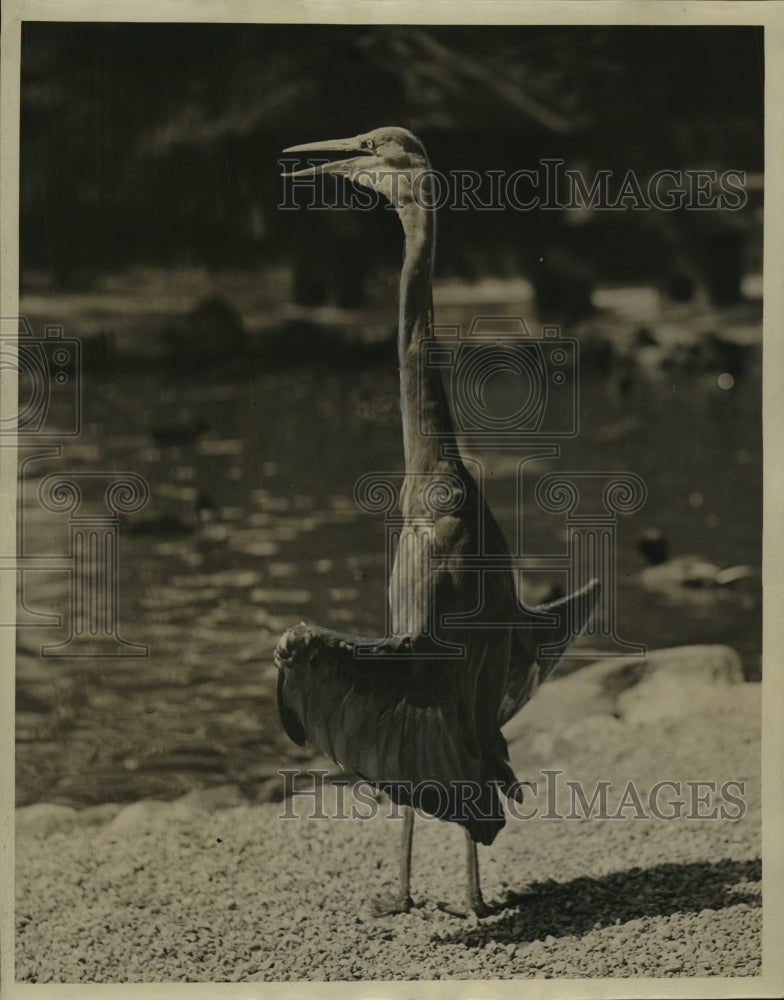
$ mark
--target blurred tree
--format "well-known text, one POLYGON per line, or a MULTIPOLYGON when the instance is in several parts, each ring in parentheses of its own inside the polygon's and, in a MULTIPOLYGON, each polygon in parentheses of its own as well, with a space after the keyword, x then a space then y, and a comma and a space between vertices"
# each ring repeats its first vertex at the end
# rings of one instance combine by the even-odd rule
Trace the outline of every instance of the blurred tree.
MULTIPOLYGON (((762 31, 753 27, 668 27, 207 25, 26 22, 23 27, 21 153, 21 261, 23 270, 47 269, 56 285, 74 284, 83 273, 119 269, 135 262, 165 264, 185 261, 225 267, 288 257, 299 262, 297 284, 303 299, 352 303, 362 299, 362 278, 378 266, 397 266, 400 249, 394 238, 359 237, 342 213, 323 213, 322 242, 304 248, 292 215, 280 212, 279 149, 312 138, 349 135, 383 124, 403 124, 424 136, 433 163, 443 170, 507 171, 535 167, 542 158, 561 158, 591 175, 600 169, 645 176, 659 169, 763 170, 762 31), (322 267, 323 279, 306 273, 322 267)), ((486 257, 496 269, 529 273, 544 297, 582 311, 596 277, 701 283, 716 297, 738 288, 745 215, 723 212, 673 213, 626 211, 603 213, 442 211, 439 218, 439 272, 473 275, 486 257)))

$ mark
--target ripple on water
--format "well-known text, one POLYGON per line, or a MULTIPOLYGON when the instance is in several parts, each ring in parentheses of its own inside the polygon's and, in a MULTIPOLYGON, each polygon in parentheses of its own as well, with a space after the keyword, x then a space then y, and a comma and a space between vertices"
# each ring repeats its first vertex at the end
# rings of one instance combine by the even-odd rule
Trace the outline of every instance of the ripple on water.
POLYGON ((202 455, 211 457, 226 456, 234 456, 242 454, 244 447, 244 442, 240 439, 218 439, 204 438, 199 441, 198 450, 202 455))
POLYGON ((257 604, 304 604, 308 602, 312 599, 312 595, 310 591, 303 589, 280 589, 254 588, 249 595, 250 601, 257 604))
POLYGON ((161 557, 181 560, 187 564, 195 567, 201 565, 204 561, 204 557, 203 553, 193 550, 190 546, 177 542, 167 542, 156 543, 153 548, 153 552, 161 557))
POLYGON ((190 587, 199 588, 203 587, 234 588, 245 589, 259 582, 261 575, 258 571, 243 569, 217 571, 207 574, 195 574, 191 576, 176 576, 171 579, 171 584, 176 587, 190 587))
POLYGON ((285 578, 295 576, 299 573, 299 567, 293 563, 277 562, 270 565, 268 569, 270 577, 275 578, 285 578))
POLYGON ((259 488, 251 491, 251 502, 258 504, 264 511, 281 513, 291 509, 291 501, 288 497, 276 495, 265 489, 259 488))
POLYGON ((331 600, 338 603, 356 600, 359 596, 359 590, 354 587, 334 587, 328 589, 328 595, 331 600))
POLYGON ((241 551, 249 556, 260 557, 264 557, 276 555, 280 548, 279 542, 268 540, 256 540, 252 541, 248 539, 244 541, 234 538, 229 540, 229 548, 235 551, 241 551))
POLYGON ((186 587, 166 586, 162 587, 151 588, 147 595, 140 602, 142 606, 156 611, 187 607, 196 604, 210 603, 219 599, 221 592, 218 587, 186 587))

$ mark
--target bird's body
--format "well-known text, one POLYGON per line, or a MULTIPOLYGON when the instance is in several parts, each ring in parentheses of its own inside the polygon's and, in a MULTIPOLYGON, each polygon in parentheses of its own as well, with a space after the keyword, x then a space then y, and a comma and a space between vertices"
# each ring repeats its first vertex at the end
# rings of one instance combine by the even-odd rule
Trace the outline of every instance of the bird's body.
POLYGON ((484 553, 508 555, 503 537, 465 469, 465 492, 455 513, 428 516, 417 490, 405 490, 404 523, 389 584, 392 636, 382 640, 362 640, 302 624, 289 631, 279 646, 279 698, 285 727, 295 742, 307 737, 348 771, 388 788, 394 800, 458 822, 480 843, 491 843, 504 822, 496 785, 505 790, 514 782, 500 728, 507 693, 516 701, 534 691, 539 668, 524 659, 512 664, 514 629, 497 625, 520 618, 511 571, 489 573, 480 596, 480 573, 463 568, 460 556, 471 557, 482 551, 475 525, 479 503, 485 508, 484 553), (480 628, 482 621, 472 617, 471 626, 443 624, 443 614, 467 617, 479 606, 483 595, 487 619, 492 609, 497 627, 480 628), (462 814, 456 796, 467 792, 475 788, 479 794, 462 814), (463 649, 461 656, 445 655, 444 645, 463 649), (436 569, 440 560, 449 560, 449 569, 436 569))
MULTIPOLYGON (((423 346, 433 335, 431 280, 434 246, 434 212, 427 206, 429 165, 420 141, 404 129, 386 128, 349 140, 295 147, 291 151, 345 150, 359 155, 323 167, 381 191, 393 202, 404 228, 407 246, 400 287, 399 353, 405 476, 398 500, 402 524, 389 586, 391 635, 380 639, 353 638, 318 626, 298 625, 283 635, 276 651, 279 711, 286 732, 297 744, 309 740, 344 768, 386 789, 395 801, 461 825, 468 834, 469 907, 481 911, 475 843, 490 844, 505 823, 501 797, 519 792, 500 727, 522 707, 587 621, 599 591, 596 583, 533 614, 518 603, 508 544, 460 454, 439 369, 422 364, 423 346)), ((397 909, 407 909, 412 826, 409 817, 404 835, 403 875, 397 909)))

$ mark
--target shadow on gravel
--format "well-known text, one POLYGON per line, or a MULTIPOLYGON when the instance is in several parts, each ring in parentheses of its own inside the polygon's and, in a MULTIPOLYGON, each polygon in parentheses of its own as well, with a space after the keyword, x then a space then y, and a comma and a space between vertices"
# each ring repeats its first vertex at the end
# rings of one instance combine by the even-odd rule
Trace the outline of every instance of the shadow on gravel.
POLYGON ((636 868, 598 878, 582 877, 563 884, 552 881, 535 883, 525 893, 508 893, 506 901, 489 905, 494 914, 504 914, 500 920, 491 920, 476 927, 441 936, 437 940, 463 943, 469 947, 482 947, 490 941, 502 943, 542 940, 547 936, 581 935, 595 929, 641 918, 705 910, 719 910, 742 902, 758 908, 761 904, 760 893, 748 892, 743 884, 761 881, 761 860, 735 861, 726 859, 713 863, 663 864, 647 869, 636 868))

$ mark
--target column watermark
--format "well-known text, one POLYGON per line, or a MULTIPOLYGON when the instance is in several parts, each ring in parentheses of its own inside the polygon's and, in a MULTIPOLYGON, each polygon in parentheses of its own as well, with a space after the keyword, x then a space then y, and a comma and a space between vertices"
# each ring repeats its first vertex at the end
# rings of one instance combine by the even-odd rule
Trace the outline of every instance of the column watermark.
POLYGON ((150 649, 144 644, 127 640, 120 633, 120 516, 139 512, 147 503, 151 492, 146 479, 131 471, 101 470, 41 473, 38 464, 54 462, 63 467, 64 443, 81 436, 83 420, 82 344, 78 339, 65 337, 62 325, 46 325, 43 338, 36 336, 26 317, 1 318, 2 366, 16 376, 18 384, 18 412, 0 421, 0 447, 16 447, 19 453, 18 472, 17 550, 0 552, 0 575, 15 579, 18 597, 16 621, 0 622, 2 628, 68 629, 64 641, 41 644, 40 652, 43 657, 95 658, 120 658, 146 656, 150 649), (28 597, 33 574, 64 574, 69 577, 66 615, 35 607, 28 597), (36 518, 35 546, 29 524, 32 504, 37 504, 36 516, 42 511, 67 519, 68 541, 64 551, 41 551, 40 517, 36 518))

